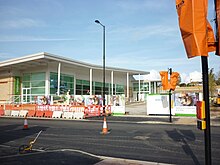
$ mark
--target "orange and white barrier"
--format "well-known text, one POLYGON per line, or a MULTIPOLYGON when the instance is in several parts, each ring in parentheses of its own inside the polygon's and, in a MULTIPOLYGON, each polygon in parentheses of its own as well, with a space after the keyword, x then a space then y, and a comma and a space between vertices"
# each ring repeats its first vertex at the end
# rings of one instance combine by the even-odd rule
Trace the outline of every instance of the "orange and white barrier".
POLYGON ((0 112, 0 116, 4 116, 4 110, 1 109, 0 112))
POLYGON ((36 111, 34 110, 29 110, 27 116, 30 117, 35 117, 36 111))
POLYGON ((74 113, 75 112, 63 112, 63 116, 61 116, 65 119, 73 119, 74 113))
POLYGON ((11 116, 11 110, 5 110, 4 113, 5 116, 11 116))
POLYGON ((38 117, 43 117, 44 115, 44 111, 40 110, 37 110, 35 116, 38 117))
POLYGON ((18 110, 12 110, 11 112, 11 116, 16 117, 18 117, 19 116, 19 112, 21 111, 18 110))
POLYGON ((48 111, 44 111, 44 117, 48 118, 52 118, 53 115, 53 111, 52 111, 46 110, 48 111))
POLYGON ((27 116, 28 110, 20 110, 19 117, 23 117, 27 116))
POLYGON ((53 111, 52 119, 53 118, 61 118, 62 117, 62 113, 64 112, 60 111, 53 111))
MULTIPOLYGON (((2 113, 2 111, 0 111, 0 115, 9 116, 22 117, 26 116, 31 117, 40 117, 55 118, 78 119, 82 119, 88 117, 103 116, 103 107, 99 105, 79 106, 58 105, 41 105, 30 104, 26 105, 4 105, 4 109, 2 113), (24 107, 26 108, 28 109, 24 109, 24 107), (5 109, 8 108, 10 109, 5 109)), ((107 115, 111 114, 111 106, 106 106, 105 109, 105 115, 107 115)))
POLYGON ((92 106, 88 106, 85 110, 85 117, 92 117, 97 116, 101 116, 100 110, 100 106, 96 106, 90 105, 92 106))
POLYGON ((73 119, 83 119, 84 117, 84 112, 74 112, 73 115, 73 119))

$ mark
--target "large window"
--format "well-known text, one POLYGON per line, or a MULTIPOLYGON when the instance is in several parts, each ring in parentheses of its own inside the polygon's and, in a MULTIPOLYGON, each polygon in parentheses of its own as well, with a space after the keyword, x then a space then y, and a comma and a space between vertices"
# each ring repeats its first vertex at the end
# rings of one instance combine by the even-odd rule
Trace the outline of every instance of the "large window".
POLYGON ((33 99, 37 96, 41 95, 45 95, 45 73, 43 72, 40 72, 36 73, 26 73, 23 75, 22 82, 23 100, 23 102, 31 102, 35 100, 33 99))
MULTIPOLYGON (((86 80, 82 80, 78 79, 76 81, 76 95, 89 95, 90 93, 90 81, 86 80)), ((98 95, 102 95, 103 89, 103 83, 101 82, 97 82, 93 81, 92 84, 92 94, 98 95)), ((113 89, 115 95, 115 93, 118 94, 124 94, 124 86, 122 85, 114 84, 113 89)), ((106 95, 110 95, 112 94, 111 91, 112 91, 111 88, 112 88, 111 83, 106 83, 105 86, 105 93, 106 95)))
MULTIPOLYGON (((149 83, 147 82, 143 82, 145 83, 140 83, 140 91, 146 93, 147 92, 148 94, 149 90, 149 83)), ((139 92, 139 83, 133 83, 133 91, 139 92)))
POLYGON ((77 79, 76 82, 76 95, 88 95, 90 92, 90 82, 86 80, 81 80, 77 79))
MULTIPOLYGON (((74 76, 67 75, 65 74, 61 74, 60 77, 60 94, 66 94, 68 90, 70 90, 70 94, 73 94, 74 92, 74 76)), ((58 85, 58 74, 56 73, 51 72, 50 75, 50 94, 54 95, 55 94, 57 93, 58 85)))
POLYGON ((37 94, 43 94, 44 96, 45 92, 45 73, 41 72, 39 73, 25 73, 23 76, 23 81, 22 79, 23 87, 24 88, 31 88, 31 93, 32 95, 37 94))

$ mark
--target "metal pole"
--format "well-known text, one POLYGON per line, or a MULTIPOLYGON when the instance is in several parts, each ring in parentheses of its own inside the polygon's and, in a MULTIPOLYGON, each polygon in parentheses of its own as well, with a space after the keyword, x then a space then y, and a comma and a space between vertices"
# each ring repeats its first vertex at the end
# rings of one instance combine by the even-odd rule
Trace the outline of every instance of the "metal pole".
POLYGON ((203 85, 203 99, 205 102, 205 113, 206 119, 205 117, 206 125, 206 129, 204 130, 205 146, 205 159, 206 165, 211 165, 211 138, 210 133, 211 135, 210 126, 210 113, 209 96, 209 89, 208 72, 208 60, 206 56, 201 56, 202 66, 203 85))
POLYGON ((172 94, 170 89, 169 92, 169 113, 170 111, 169 117, 169 121, 172 122, 172 118, 171 115, 172 117, 171 108, 171 96, 172 94))
POLYGON ((105 27, 106 26, 102 25, 103 29, 103 112, 106 116, 105 111, 105 27))
POLYGON ((103 112, 105 116, 105 27, 99 20, 95 20, 95 23, 100 24, 103 28, 103 87, 102 91, 103 105, 103 112))
MULTIPOLYGON (((171 88, 169 91, 169 114, 170 112, 169 117, 169 121, 172 122, 172 118, 171 105, 171 97, 172 93, 171 92, 171 88)), ((172 68, 168 68, 168 71, 171 77, 172 72, 172 68)))
POLYGON ((60 93, 60 73, 61 67, 61 63, 59 63, 58 66, 58 79, 57 90, 57 94, 59 97, 60 93))

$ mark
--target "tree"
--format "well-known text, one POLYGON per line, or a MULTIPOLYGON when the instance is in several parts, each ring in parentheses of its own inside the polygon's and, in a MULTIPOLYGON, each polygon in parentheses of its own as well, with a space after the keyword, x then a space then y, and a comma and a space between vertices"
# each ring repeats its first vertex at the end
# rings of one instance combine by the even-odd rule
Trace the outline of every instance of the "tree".
POLYGON ((220 85, 220 71, 219 71, 216 76, 216 85, 220 85))
POLYGON ((216 84, 215 79, 214 68, 212 68, 210 69, 208 74, 210 75, 208 75, 209 79, 209 88, 210 96, 212 97, 214 95, 216 84))

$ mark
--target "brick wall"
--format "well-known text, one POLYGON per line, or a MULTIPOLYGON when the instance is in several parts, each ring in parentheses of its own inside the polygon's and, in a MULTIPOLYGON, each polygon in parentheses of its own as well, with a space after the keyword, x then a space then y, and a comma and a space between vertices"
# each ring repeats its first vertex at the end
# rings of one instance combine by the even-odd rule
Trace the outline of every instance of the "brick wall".
POLYGON ((13 77, 3 77, 5 78, 0 78, 0 103, 4 103, 10 99, 13 93, 13 77))

